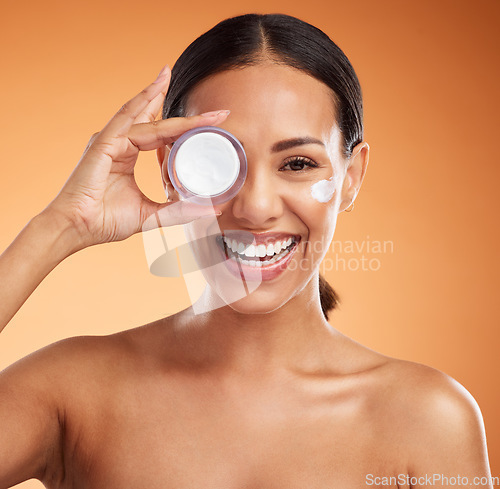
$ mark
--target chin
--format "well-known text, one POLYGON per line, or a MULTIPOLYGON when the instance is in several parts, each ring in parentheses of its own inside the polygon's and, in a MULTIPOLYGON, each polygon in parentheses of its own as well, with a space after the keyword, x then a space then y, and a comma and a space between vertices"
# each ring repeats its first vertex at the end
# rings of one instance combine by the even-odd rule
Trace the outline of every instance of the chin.
POLYGON ((228 304, 231 309, 238 313, 247 315, 254 314, 269 314, 279 309, 287 303, 291 298, 282 296, 278 297, 268 292, 261 290, 256 290, 243 298, 228 304))
POLYGON ((285 301, 276 304, 276 301, 272 301, 252 300, 251 295, 245 298, 227 305, 232 309, 232 310, 241 314, 268 314, 277 310, 287 302, 285 301))

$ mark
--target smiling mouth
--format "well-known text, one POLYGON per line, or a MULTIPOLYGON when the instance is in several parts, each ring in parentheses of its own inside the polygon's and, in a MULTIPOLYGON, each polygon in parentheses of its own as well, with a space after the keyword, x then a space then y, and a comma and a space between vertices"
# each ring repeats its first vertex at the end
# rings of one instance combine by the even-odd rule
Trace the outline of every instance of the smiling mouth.
POLYGON ((217 243, 224 253, 227 259, 232 260, 240 264, 255 268, 261 268, 270 267, 285 259, 294 249, 300 240, 300 237, 290 235, 288 238, 264 244, 245 243, 221 234, 216 239, 217 243))

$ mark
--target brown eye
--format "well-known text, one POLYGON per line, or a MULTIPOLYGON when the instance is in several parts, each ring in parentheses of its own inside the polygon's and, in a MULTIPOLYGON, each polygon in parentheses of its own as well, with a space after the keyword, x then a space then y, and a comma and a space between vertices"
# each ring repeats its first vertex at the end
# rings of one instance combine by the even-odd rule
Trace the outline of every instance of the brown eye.
POLYGON ((281 171, 286 170, 290 170, 295 172, 304 170, 308 168, 316 168, 318 165, 310 159, 302 157, 294 157, 286 162, 286 164, 279 170, 281 171))

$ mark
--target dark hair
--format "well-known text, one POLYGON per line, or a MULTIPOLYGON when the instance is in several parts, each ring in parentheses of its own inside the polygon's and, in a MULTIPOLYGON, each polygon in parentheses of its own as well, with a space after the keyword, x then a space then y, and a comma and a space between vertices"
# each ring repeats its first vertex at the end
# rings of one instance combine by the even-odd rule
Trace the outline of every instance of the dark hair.
MULTIPOLYGON (((338 126, 343 136, 343 152, 346 159, 351 156, 353 148, 363 140, 363 109, 361 88, 356 74, 350 62, 341 49, 321 30, 297 18, 281 14, 247 14, 223 20, 191 43, 178 59, 173 67, 170 85, 163 107, 162 118, 167 118, 184 116, 189 94, 198 83, 209 76, 230 69, 254 65, 267 59, 296 68, 307 73, 331 88, 338 126)), ((339 296, 320 274, 319 285, 321 304, 324 315, 328 320, 328 312, 336 308, 339 302, 339 296)))

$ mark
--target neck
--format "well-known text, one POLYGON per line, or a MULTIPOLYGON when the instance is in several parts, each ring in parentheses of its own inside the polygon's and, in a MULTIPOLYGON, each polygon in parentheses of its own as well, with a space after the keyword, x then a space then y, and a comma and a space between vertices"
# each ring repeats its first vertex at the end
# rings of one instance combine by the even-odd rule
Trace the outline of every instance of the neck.
MULTIPOLYGON (((332 344, 339 334, 326 320, 321 309, 317 275, 303 290, 279 308, 271 312, 259 314, 244 314, 227 305, 203 314, 194 315, 191 308, 181 314, 179 331, 185 344, 189 344, 190 356, 195 355, 197 365, 211 366, 226 372, 260 377, 283 369, 300 373, 312 373, 326 370, 332 361, 332 344)), ((200 301, 210 301, 211 289, 207 288, 200 301)))

